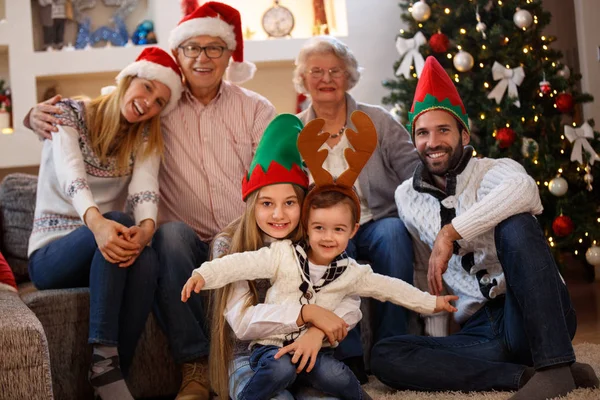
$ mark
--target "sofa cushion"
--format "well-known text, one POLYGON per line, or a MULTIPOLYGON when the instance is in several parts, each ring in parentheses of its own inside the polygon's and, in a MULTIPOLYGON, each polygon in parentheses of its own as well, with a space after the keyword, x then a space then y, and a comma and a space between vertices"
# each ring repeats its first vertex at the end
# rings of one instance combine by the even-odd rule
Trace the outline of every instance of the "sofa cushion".
POLYGON ((28 240, 32 230, 37 188, 37 176, 23 173, 16 173, 6 176, 0 185, 0 211, 2 223, 0 234, 2 238, 2 251, 13 271, 17 282, 28 280, 27 259, 28 240))

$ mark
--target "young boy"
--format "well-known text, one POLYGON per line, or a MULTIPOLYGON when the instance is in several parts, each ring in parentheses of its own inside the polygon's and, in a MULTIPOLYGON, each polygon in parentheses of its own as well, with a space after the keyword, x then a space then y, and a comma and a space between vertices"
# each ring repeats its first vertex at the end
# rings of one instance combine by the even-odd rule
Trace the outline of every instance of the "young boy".
MULTIPOLYGON (((266 294, 265 303, 277 304, 295 302, 302 304, 316 304, 333 312, 346 296, 357 295, 395 303, 421 313, 430 314, 444 310, 452 312, 457 311, 450 303, 456 296, 431 296, 398 279, 374 273, 369 265, 361 265, 346 255, 345 250, 349 240, 358 231, 360 216, 360 203, 351 186, 355 178, 349 181, 340 177, 336 183, 321 184, 322 173, 313 166, 316 186, 308 192, 303 208, 302 222, 309 238, 305 243, 294 244, 288 240, 279 241, 257 251, 234 254, 206 263, 194 271, 182 291, 182 301, 187 301, 193 291, 197 293, 204 289, 214 289, 239 280, 270 279, 272 285, 266 294)), ((314 337, 318 342, 317 351, 301 354, 293 342, 306 333, 306 323, 295 333, 288 335, 273 335, 253 341, 250 346, 253 350, 249 361, 256 373, 244 390, 244 399, 267 399, 297 381, 342 399, 360 399, 369 398, 347 366, 333 357, 333 344, 323 343, 323 334, 314 337), (304 371, 309 357, 311 362, 304 371), (287 353, 294 352, 293 358, 287 353), (321 345, 326 348, 318 351, 321 345), (299 367, 293 365, 300 361, 299 367)), ((318 133, 318 125, 310 122, 300 135, 299 146, 303 157, 311 169, 312 157, 301 143, 311 132, 318 133)), ((313 141, 311 148, 320 148, 313 141)))

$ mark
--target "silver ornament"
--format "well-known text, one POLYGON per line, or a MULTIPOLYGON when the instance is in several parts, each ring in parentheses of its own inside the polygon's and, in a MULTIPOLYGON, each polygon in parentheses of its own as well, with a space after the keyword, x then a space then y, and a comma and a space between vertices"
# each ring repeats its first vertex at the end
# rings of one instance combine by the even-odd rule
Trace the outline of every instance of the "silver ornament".
POLYGON ((557 73, 558 75, 565 79, 569 79, 571 72, 568 66, 565 65, 562 69, 558 70, 557 73))
POLYGON ((478 22, 476 26, 476 31, 480 33, 484 33, 487 27, 485 23, 481 22, 478 22))
POLYGON ((461 50, 454 56, 453 61, 454 67, 460 72, 466 72, 471 70, 474 64, 474 59, 472 55, 464 50, 461 50))
POLYGON ((559 175, 558 174, 555 178, 550 181, 548 186, 549 190, 553 195, 558 197, 562 196, 567 193, 568 187, 568 183, 564 178, 559 175))
POLYGON ((595 245, 592 245, 586 252, 586 261, 590 264, 596 267, 600 266, 600 247, 595 245))
POLYGON ((589 165, 585 167, 585 171, 586 173, 584 176, 584 181, 586 184, 586 188, 588 191, 592 191, 593 189, 592 183, 594 179, 593 175, 591 173, 591 169, 589 165))
POLYGON ((525 29, 529 28, 532 24, 533 22, 533 18, 530 12, 526 10, 522 9, 517 9, 517 10, 513 17, 513 21, 517 27, 521 29, 525 29))
POLYGON ((528 158, 532 156, 537 156, 539 149, 539 145, 534 139, 526 137, 523 137, 521 151, 524 157, 528 158))
POLYGON ((412 9, 411 14, 414 19, 418 22, 422 22, 426 21, 430 18, 431 14, 431 10, 428 4, 421 0, 412 5, 412 9))

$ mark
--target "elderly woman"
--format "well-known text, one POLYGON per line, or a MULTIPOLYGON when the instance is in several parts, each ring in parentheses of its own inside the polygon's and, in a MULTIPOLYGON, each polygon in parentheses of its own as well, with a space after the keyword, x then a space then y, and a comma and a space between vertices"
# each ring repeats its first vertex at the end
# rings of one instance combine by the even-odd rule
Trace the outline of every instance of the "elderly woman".
MULTIPOLYGON (((360 71, 357 60, 347 45, 330 36, 320 36, 308 40, 297 57, 293 81, 298 92, 308 94, 311 100, 311 105, 297 116, 305 123, 316 118, 323 118, 326 122, 323 130, 331 133, 323 148, 330 152, 323 166, 336 177, 348 166, 343 155, 344 149, 351 146, 343 132, 346 127, 356 130, 350 119, 351 112, 358 110, 367 113, 377 127, 378 145, 371 158, 357 179, 356 189, 361 200, 361 218, 358 232, 348 245, 347 251, 350 257, 368 261, 375 272, 399 278, 412 284, 413 274, 413 253, 411 240, 403 222, 399 219, 394 199, 394 190, 405 180, 411 177, 418 160, 418 156, 406 130, 388 111, 381 107, 358 102, 347 92, 357 84, 360 77, 360 71)), ((397 335, 405 334, 407 330, 407 309, 387 303, 376 303, 373 315, 374 341, 397 335)), ((367 381, 363 361, 363 351, 357 326, 339 346, 337 354, 355 373, 362 383, 367 381)))

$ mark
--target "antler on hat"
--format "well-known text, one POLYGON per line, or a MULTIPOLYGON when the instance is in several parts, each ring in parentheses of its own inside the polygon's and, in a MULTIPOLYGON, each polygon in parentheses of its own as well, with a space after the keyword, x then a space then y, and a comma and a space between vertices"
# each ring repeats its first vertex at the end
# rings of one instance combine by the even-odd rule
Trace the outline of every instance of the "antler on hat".
POLYGON ((311 200, 316 194, 329 191, 336 191, 344 194, 351 198, 357 207, 357 219, 360 219, 360 201, 353 187, 356 180, 377 146, 377 134, 375 126, 369 116, 361 111, 354 111, 350 118, 358 132, 346 127, 345 133, 353 148, 347 147, 343 153, 349 166, 336 180, 322 165, 329 153, 325 149, 319 150, 329 137, 329 133, 321 131, 326 121, 322 119, 311 120, 303 129, 298 138, 298 148, 315 182, 315 187, 311 189, 305 199, 302 212, 306 221, 311 200))

